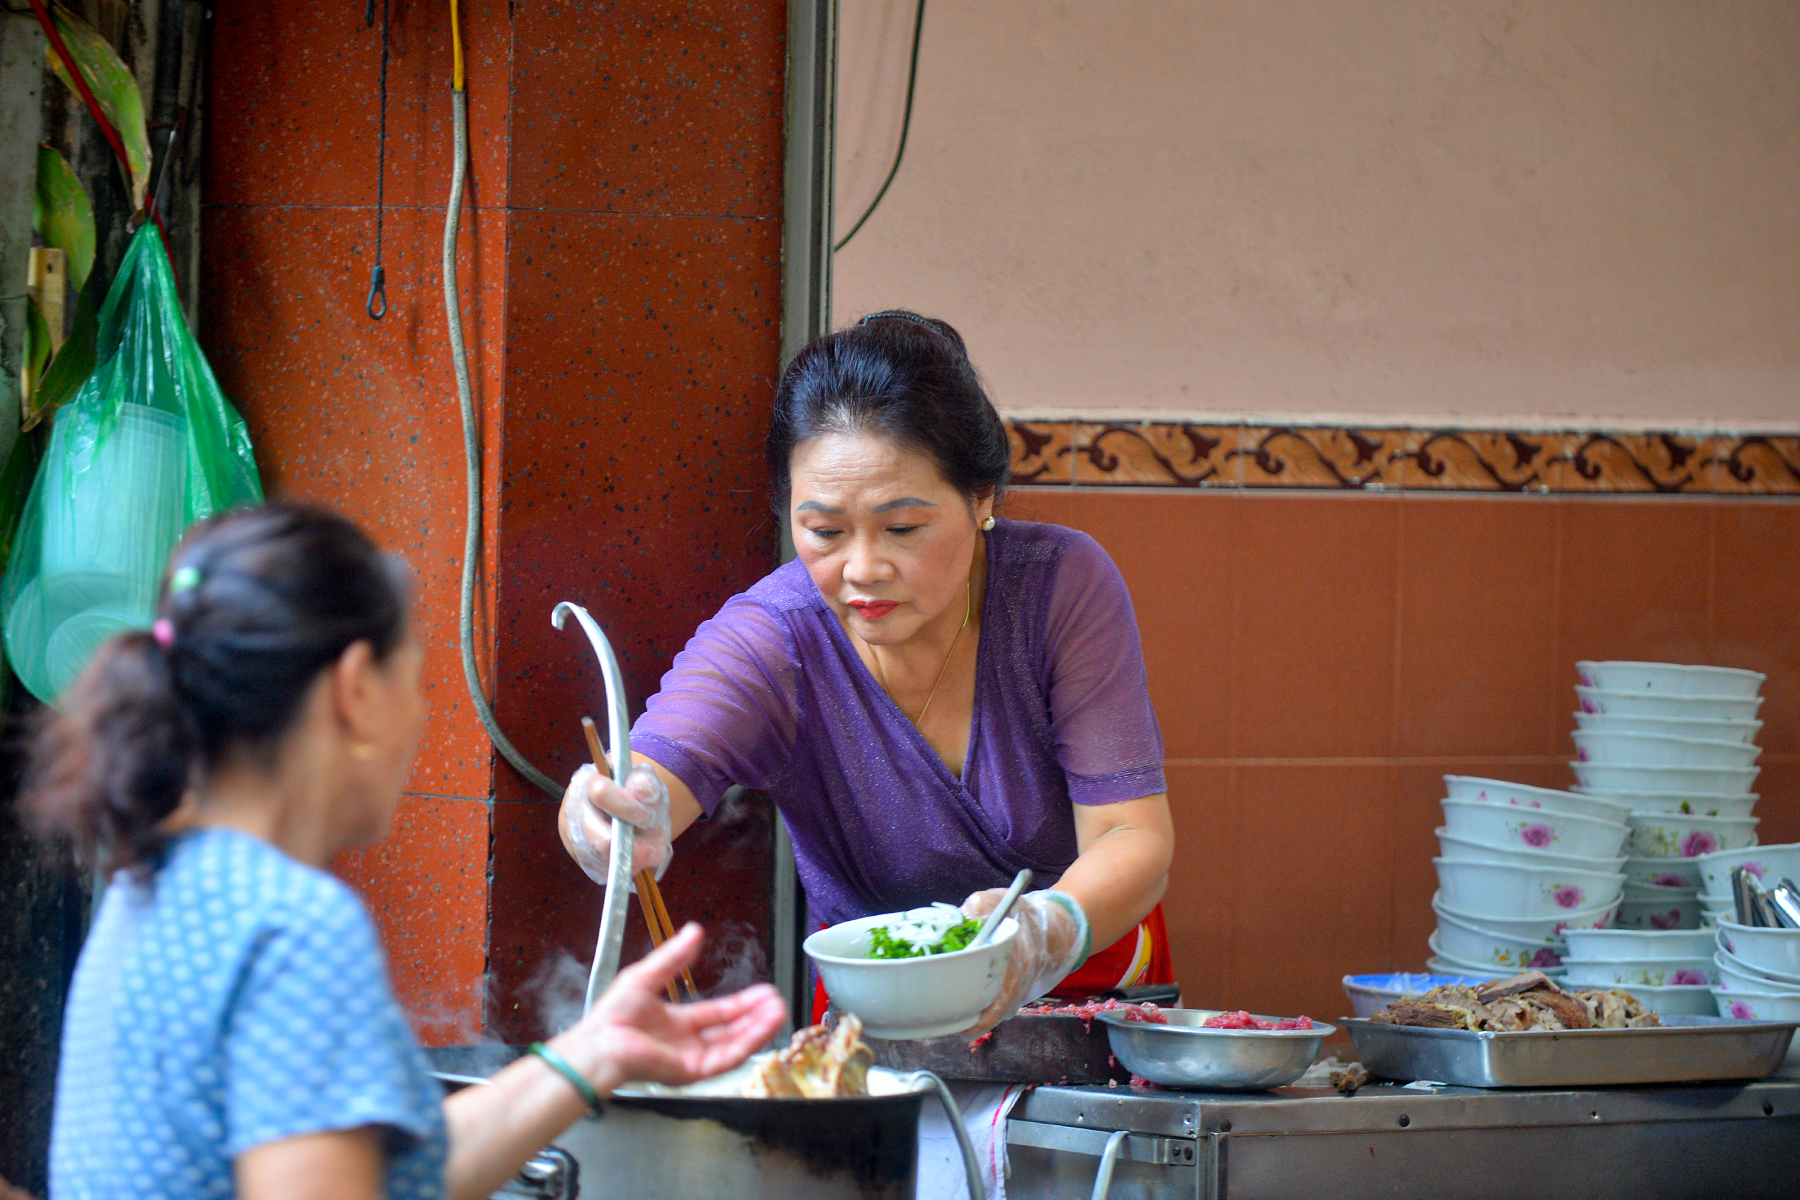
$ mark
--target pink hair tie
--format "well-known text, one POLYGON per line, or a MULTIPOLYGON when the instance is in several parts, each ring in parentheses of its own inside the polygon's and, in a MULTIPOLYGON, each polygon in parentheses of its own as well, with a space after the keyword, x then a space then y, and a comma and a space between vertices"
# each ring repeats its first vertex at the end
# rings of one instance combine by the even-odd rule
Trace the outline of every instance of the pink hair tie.
POLYGON ((151 631, 153 636, 159 645, 166 650, 172 647, 174 636, 174 630, 171 621, 166 618, 159 618, 152 624, 151 631))

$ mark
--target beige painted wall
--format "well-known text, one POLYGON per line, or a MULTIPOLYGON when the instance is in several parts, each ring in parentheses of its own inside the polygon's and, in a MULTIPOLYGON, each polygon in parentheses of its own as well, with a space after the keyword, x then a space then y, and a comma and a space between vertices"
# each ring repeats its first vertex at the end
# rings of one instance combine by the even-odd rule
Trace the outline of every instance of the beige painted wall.
MULTIPOLYGON (((1053 0, 930 0, 908 158, 880 210, 835 261, 838 322, 877 307, 907 304, 960 325, 1003 408, 1016 413, 1272 413, 1301 415, 1774 428, 1800 427, 1800 5, 1788 0, 1544 0, 1540 2, 1199 0, 1070 3, 1053 0)), ((914 0, 851 0, 841 8, 838 220, 844 232, 881 184, 898 132, 914 0)))

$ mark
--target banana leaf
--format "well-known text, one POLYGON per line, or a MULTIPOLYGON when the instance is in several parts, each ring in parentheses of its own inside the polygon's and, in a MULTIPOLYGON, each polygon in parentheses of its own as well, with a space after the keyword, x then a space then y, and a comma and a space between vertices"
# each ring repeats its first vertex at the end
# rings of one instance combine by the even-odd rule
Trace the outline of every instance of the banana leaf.
MULTIPOLYGON (((134 210, 143 209, 151 159, 141 93, 136 80, 110 44, 96 30, 63 7, 52 7, 52 20, 103 112, 118 132, 128 160, 131 197, 134 210)), ((50 69, 72 90, 79 92, 54 47, 45 47, 50 69)))
MULTIPOLYGON (((70 334, 33 389, 24 392, 21 431, 30 431, 49 413, 73 397, 92 374, 98 358, 99 313, 113 279, 100 272, 91 272, 77 298, 70 334)), ((47 349, 48 330, 44 335, 47 349)))
POLYGON ((64 250, 68 257, 71 286, 78 294, 92 268, 96 243, 95 219, 88 196, 65 158, 52 146, 40 145, 38 154, 33 227, 46 246, 64 250))
POLYGON ((30 398, 37 389, 51 356, 50 329, 35 299, 27 301, 27 320, 24 339, 24 360, 21 382, 21 393, 25 400, 26 408, 30 407, 30 398))

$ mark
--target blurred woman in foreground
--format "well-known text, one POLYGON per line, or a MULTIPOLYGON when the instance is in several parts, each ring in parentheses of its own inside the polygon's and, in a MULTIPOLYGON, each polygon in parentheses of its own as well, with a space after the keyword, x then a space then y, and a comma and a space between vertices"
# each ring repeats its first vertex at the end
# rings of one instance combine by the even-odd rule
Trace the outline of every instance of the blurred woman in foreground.
POLYGON ((702 936, 692 925, 620 977, 582 1021, 480 1086, 445 1100, 390 991, 375 931, 358 898, 323 869, 334 853, 384 836, 426 717, 404 572, 348 521, 314 507, 276 505, 217 518, 198 528, 174 555, 154 630, 114 638, 37 733, 25 801, 43 831, 71 839, 82 859, 113 877, 80 958, 66 1014, 51 1155, 51 1193, 57 1197, 487 1197, 589 1106, 627 1080, 688 1082, 735 1066, 773 1035, 785 1011, 770 987, 677 1008, 659 1000, 665 983, 696 958, 702 936))

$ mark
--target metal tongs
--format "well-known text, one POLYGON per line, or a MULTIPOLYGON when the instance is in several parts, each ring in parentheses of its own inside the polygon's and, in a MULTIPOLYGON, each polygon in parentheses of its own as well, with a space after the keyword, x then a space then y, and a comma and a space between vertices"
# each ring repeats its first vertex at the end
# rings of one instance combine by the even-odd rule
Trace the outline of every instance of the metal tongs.
MULTIPOLYGON (((584 1013, 618 975, 623 934, 631 897, 635 828, 627 822, 615 817, 612 823, 612 842, 606 888, 596 950, 585 995, 584 1013)), ((607 699, 608 753, 615 781, 623 787, 633 764, 629 744, 629 717, 622 675, 609 641, 584 607, 565 601, 556 606, 550 618, 555 629, 562 630, 571 612, 583 628, 601 666, 607 699)))
POLYGON ((1772 887, 1765 888, 1755 876, 1740 866, 1731 870, 1731 882, 1738 923, 1748 927, 1800 929, 1800 890, 1791 880, 1783 879, 1772 887))

